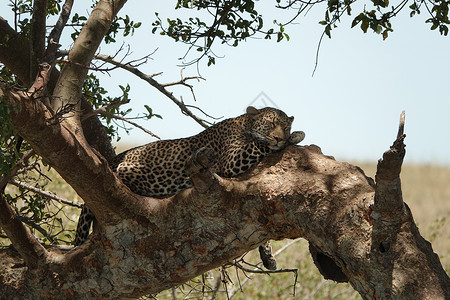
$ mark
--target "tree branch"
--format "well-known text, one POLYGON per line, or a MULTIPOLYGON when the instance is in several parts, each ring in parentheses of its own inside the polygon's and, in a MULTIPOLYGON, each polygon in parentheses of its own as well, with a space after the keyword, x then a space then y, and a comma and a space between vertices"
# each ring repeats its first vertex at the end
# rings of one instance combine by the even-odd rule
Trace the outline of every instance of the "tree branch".
MULTIPOLYGON (((32 61, 40 63, 44 62, 45 45, 46 25, 47 0, 35 0, 33 3, 33 9, 31 25, 31 36, 30 40, 31 44, 32 61)), ((37 73, 36 70, 31 70, 31 76, 37 73)))
MULTIPOLYGON (((242 290, 242 287, 253 278, 253 275, 258 273, 261 274, 267 274, 269 275, 273 273, 284 273, 289 272, 294 273, 295 277, 294 279, 293 292, 294 298, 296 293, 295 288, 297 281, 298 273, 298 269, 290 269, 268 270, 263 270, 258 266, 252 269, 244 268, 238 263, 237 267, 242 270, 251 274, 247 275, 246 273, 246 278, 241 282, 239 282, 239 286, 237 286, 228 293, 227 297, 230 299, 240 290, 242 290)), ((273 256, 276 257, 282 253, 288 248, 301 240, 299 239, 295 239, 286 244, 281 248, 274 253, 273 256)))
POLYGON ((61 9, 61 13, 58 20, 53 29, 49 35, 47 48, 45 54, 45 61, 51 64, 56 58, 56 54, 59 47, 60 47, 59 43, 60 37, 65 26, 68 20, 73 4, 73 0, 66 0, 64 4, 61 9))
POLYGON ((128 123, 140 129, 151 136, 156 138, 160 140, 161 138, 157 135, 136 123, 120 116, 113 114, 107 111, 102 109, 103 110, 95 110, 99 113, 114 119, 120 120, 124 122, 128 123))
MULTIPOLYGON (((68 58, 73 64, 64 64, 53 95, 53 110, 55 111, 64 105, 71 104, 75 105, 79 109, 79 100, 81 96, 81 91, 87 72, 87 68, 90 64, 93 57, 105 35, 110 27, 112 21, 120 9, 127 0, 111 0, 113 1, 100 0, 95 7, 86 23, 83 27, 70 52, 68 58)), ((67 126, 71 128, 73 133, 81 133, 81 128, 80 117, 77 112, 73 117, 68 118, 67 126)))
POLYGON ((190 87, 192 92, 192 86, 187 84, 186 85, 186 80, 193 79, 204 79, 201 77, 195 77, 181 78, 180 81, 166 85, 158 83, 155 79, 152 78, 156 75, 148 75, 144 73, 135 67, 134 67, 129 64, 120 62, 116 60, 110 56, 100 54, 96 54, 95 58, 102 60, 130 72, 143 80, 147 82, 158 90, 167 97, 179 107, 182 112, 193 119, 204 128, 208 128, 210 124, 196 116, 184 103, 182 100, 178 100, 173 94, 173 93, 167 90, 165 86, 180 84, 190 87))
MULTIPOLYGON (((15 32, 13 28, 11 28, 6 20, 0 17, 0 41, 8 40, 8 43, 0 42, 0 62, 3 64, 17 76, 22 83, 29 87, 33 82, 34 77, 36 73, 31 73, 32 60, 30 60, 31 52, 29 44, 26 40, 15 32)), ((37 66, 37 62, 34 62, 37 66)))
POLYGON ((0 193, 0 225, 6 233, 16 250, 18 251, 28 267, 32 269, 36 269, 40 262, 44 261, 47 255, 47 251, 35 238, 21 221, 9 205, 4 197, 3 193, 0 193))
POLYGON ((60 197, 53 193, 45 191, 41 189, 36 188, 25 183, 21 182, 11 179, 9 183, 18 187, 28 190, 32 192, 43 196, 47 198, 55 200, 59 202, 73 207, 82 208, 83 205, 75 202, 69 201, 60 197))

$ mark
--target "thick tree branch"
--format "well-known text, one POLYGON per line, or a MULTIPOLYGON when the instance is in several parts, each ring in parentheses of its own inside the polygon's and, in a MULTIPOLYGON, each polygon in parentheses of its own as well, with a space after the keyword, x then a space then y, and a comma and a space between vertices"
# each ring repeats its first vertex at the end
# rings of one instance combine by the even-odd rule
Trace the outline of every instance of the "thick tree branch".
MULTIPOLYGON (((64 65, 53 95, 53 110, 57 110, 58 108, 68 104, 72 104, 79 108, 79 100, 81 97, 81 89, 88 71, 86 66, 89 66, 92 59, 97 49, 104 37, 110 27, 112 21, 120 9, 127 0, 111 0, 113 1, 100 0, 95 7, 86 23, 83 27, 70 52, 68 58, 71 63, 64 65)), ((72 130, 73 133, 78 134, 81 130, 80 116, 77 112, 73 117, 68 118, 68 125, 72 130)))
MULTIPOLYGON (((116 205, 113 210, 121 215, 114 223, 104 217, 100 221, 101 229, 88 242, 66 256, 56 264, 47 266, 62 280, 72 272, 86 275, 73 282, 67 282, 56 291, 70 295, 74 298, 88 295, 99 297, 134 297, 163 290, 179 284, 212 268, 217 267, 269 239, 304 237, 334 261, 365 299, 388 299, 387 295, 379 293, 379 289, 384 283, 384 274, 391 274, 390 288, 394 297, 400 299, 427 299, 424 295, 431 295, 437 299, 448 297, 448 277, 440 264, 435 264, 428 258, 437 257, 419 235, 408 210, 403 210, 403 223, 395 241, 380 257, 373 253, 383 248, 373 247, 372 233, 375 227, 376 216, 372 214, 375 195, 375 185, 357 168, 322 155, 317 147, 289 147, 283 152, 271 155, 251 171, 236 179, 211 178, 211 184, 201 186, 200 193, 194 188, 186 190, 172 197, 155 201, 149 198, 138 198, 136 203, 131 200, 132 195, 116 184, 109 170, 101 167, 93 174, 89 167, 92 163, 84 156, 83 160, 71 162, 71 172, 64 172, 64 161, 51 156, 52 149, 41 148, 75 188, 88 198, 90 204, 99 207, 94 193, 106 198, 105 189, 112 192, 108 197, 108 206, 114 205, 119 196, 128 204, 121 207, 116 205), (424 282, 404 285, 406 277, 395 277, 404 268, 409 269, 411 274, 424 274, 424 282), (90 196, 82 193, 83 188, 89 190, 90 196), (390 251, 401 245, 402 251, 390 251), (97 177, 95 185, 88 182, 97 177), (126 205, 136 205, 139 209, 131 208, 126 205), (131 287, 129 282, 140 282, 131 287), (83 256, 83 264, 78 263, 83 256), (408 263, 413 258, 414 265, 408 263)), ((73 158, 72 148, 76 148, 79 157, 84 149, 67 143, 64 152, 73 158)), ((49 288, 57 283, 45 278, 40 284, 49 288)), ((35 134, 43 134, 39 127, 35 134)))

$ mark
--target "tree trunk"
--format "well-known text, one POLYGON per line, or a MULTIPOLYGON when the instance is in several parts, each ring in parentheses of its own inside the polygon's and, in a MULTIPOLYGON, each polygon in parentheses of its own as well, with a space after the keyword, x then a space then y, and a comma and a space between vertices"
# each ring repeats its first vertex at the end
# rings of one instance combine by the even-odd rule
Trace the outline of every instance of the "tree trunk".
MULTIPOLYGON (((34 242, 11 233, 13 245, 22 245, 17 250, 24 260, 34 264, 13 269, 14 263, 21 262, 16 254, 6 251, 1 252, 0 294, 10 298, 33 299, 68 299, 134 297, 161 291, 184 282, 206 271, 219 266, 270 239, 278 239, 303 237, 311 243, 319 268, 326 277, 342 281, 348 280, 364 299, 446 299, 450 297, 449 280, 430 244, 421 237, 408 208, 401 198, 399 174, 404 153, 402 133, 380 162, 375 183, 358 168, 321 154, 317 146, 292 146, 281 152, 269 156, 250 171, 235 179, 224 179, 208 172, 196 175, 194 181, 199 188, 191 188, 165 199, 155 199, 132 194, 114 175, 103 158, 93 153, 86 142, 70 132, 63 120, 56 124, 46 121, 50 116, 44 105, 25 94, 7 92, 9 99, 17 109, 11 114, 15 128, 63 177, 87 203, 99 220, 99 230, 83 245, 65 253, 53 248, 43 250, 34 242), (22 243, 29 243, 32 247, 23 247, 22 243)), ((0 214, 0 223, 9 236, 8 218, 0 214)))
MULTIPOLYGON (((402 201, 399 175, 404 153, 403 132, 379 164, 375 183, 356 167, 323 155, 317 146, 302 147, 292 146, 265 159, 250 171, 235 179, 223 179, 207 172, 194 176, 195 188, 188 189, 166 199, 154 199, 133 194, 112 172, 105 160, 114 154, 97 118, 90 123, 80 123, 78 95, 88 66, 103 36, 124 0, 100 1, 71 51, 70 61, 59 74, 53 72, 48 76, 38 77, 29 92, 13 92, 2 87, 0 93, 11 105, 14 130, 66 180, 83 199, 96 216, 99 226, 90 240, 81 246, 66 252, 53 247, 47 249, 38 243, 10 208, 5 198, 0 193, 0 224, 16 249, 0 251, 0 299, 76 299, 132 297, 158 292, 184 282, 224 263, 268 240, 303 237, 309 241, 315 263, 324 276, 339 281, 348 281, 366 299, 450 299, 449 280, 430 244, 421 237, 406 204, 402 201), (71 103, 77 108, 72 116, 59 116, 54 112, 71 103), (53 100, 45 106, 38 96, 46 85, 53 100)), ((9 35, 9 46, 0 45, 0 60, 27 85, 31 86, 37 62, 29 60, 31 49, 4 21, 0 18, 0 37, 9 35)), ((90 109, 84 102, 81 109, 90 109)))

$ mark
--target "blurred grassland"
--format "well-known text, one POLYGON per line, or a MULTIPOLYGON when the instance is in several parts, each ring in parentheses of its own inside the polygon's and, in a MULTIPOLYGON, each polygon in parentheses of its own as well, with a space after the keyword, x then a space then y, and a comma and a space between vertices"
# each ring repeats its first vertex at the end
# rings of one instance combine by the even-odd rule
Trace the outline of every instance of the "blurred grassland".
MULTIPOLYGON (((177 299, 202 299, 202 291, 207 300, 212 294, 212 290, 219 280, 221 284, 216 299, 227 299, 225 289, 229 292, 237 290, 232 299, 292 299, 295 284, 295 299, 362 299, 349 284, 339 284, 323 279, 314 265, 308 251, 308 246, 305 240, 300 239, 287 248, 277 256, 278 268, 298 268, 298 277, 296 282, 293 272, 267 275, 263 274, 244 274, 232 267, 226 269, 226 276, 221 276, 220 270, 214 270, 185 284, 174 291, 170 290, 154 295, 159 299, 174 299, 174 293, 177 299), (249 281, 246 276, 253 276, 249 281)), ((439 255, 443 266, 448 274, 450 270, 450 167, 443 167, 428 165, 405 165, 401 174, 403 198, 411 209, 416 223, 423 237, 432 243, 434 251, 439 255)), ((49 176, 55 179, 47 185, 46 190, 54 192, 60 197, 70 201, 81 203, 82 201, 70 187, 51 170, 49 176)), ((76 226, 77 216, 80 210, 70 207, 63 207, 58 203, 49 203, 49 210, 59 209, 58 216, 64 221, 63 230, 73 230, 76 226)), ((367 176, 374 178, 376 168, 376 164, 360 163, 353 163, 363 169, 367 176)), ((257 250, 252 250, 244 257, 245 261, 257 265, 260 261, 257 250)), ((291 241, 272 241, 273 253, 291 241)), ((66 236, 62 238, 69 240, 73 238, 74 231, 64 231, 66 236)), ((9 191, 14 193, 18 190, 9 186, 9 191)), ((5 239, 0 239, 0 244, 5 243, 5 239)), ((39 232, 33 231, 38 236, 39 232)), ((247 268, 253 269, 252 265, 247 268)))

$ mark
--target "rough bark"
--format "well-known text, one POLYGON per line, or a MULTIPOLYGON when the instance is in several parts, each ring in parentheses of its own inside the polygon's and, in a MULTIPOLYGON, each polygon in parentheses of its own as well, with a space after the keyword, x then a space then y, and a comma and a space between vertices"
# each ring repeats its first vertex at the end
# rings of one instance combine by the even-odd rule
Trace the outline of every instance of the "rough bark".
MULTIPOLYGON (((421 237, 408 208, 402 201, 398 203, 396 211, 385 209, 377 203, 388 203, 390 198, 400 199, 398 173, 391 177, 384 176, 380 166, 377 185, 358 168, 323 155, 317 146, 302 147, 292 146, 282 152, 271 155, 249 172, 236 179, 223 179, 208 173, 199 174, 195 179, 200 187, 186 190, 172 197, 160 200, 134 195, 115 177, 103 159, 92 152, 85 142, 79 140, 62 124, 48 124, 46 107, 23 96, 10 97, 11 101, 19 101, 22 105, 12 114, 15 128, 66 179, 93 210, 99 219, 100 228, 86 244, 67 253, 60 253, 54 249, 47 249, 44 258, 38 260, 38 268, 24 268, 11 269, 13 257, 4 251, 1 260, 6 262, 0 271, 0 295, 19 295, 24 299, 46 298, 65 299, 133 297, 160 291, 181 283, 210 269, 221 265, 267 240, 304 237, 323 255, 330 258, 364 299, 444 299, 449 297, 449 280, 430 244, 421 237)), ((385 154, 384 162, 390 171, 389 160, 385 154)))

